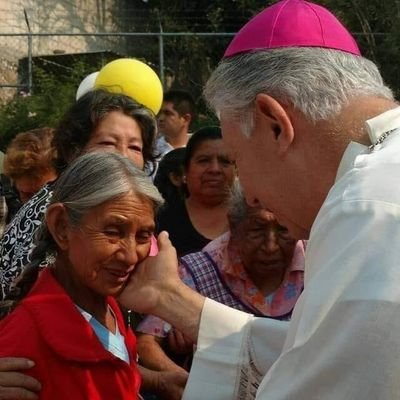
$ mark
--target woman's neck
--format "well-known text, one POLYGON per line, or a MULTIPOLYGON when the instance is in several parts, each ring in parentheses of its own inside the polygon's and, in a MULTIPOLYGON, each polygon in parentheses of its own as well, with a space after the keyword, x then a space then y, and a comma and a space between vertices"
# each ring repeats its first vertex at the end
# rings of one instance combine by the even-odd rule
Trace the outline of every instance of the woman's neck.
POLYGON ((52 267, 54 276, 59 283, 70 297, 74 303, 82 309, 90 314, 104 326, 111 331, 115 333, 115 320, 109 308, 106 297, 100 295, 95 293, 86 286, 77 281, 71 274, 67 272, 69 268, 64 261, 57 260, 56 264, 52 267))
POLYGON ((216 210, 221 209, 226 210, 227 206, 226 200, 219 197, 217 198, 199 198, 191 196, 188 196, 185 201, 188 208, 189 206, 192 210, 207 211, 215 209, 216 210))
POLYGON ((281 285, 283 281, 285 274, 284 270, 280 272, 278 271, 265 271, 261 272, 253 271, 247 271, 247 273, 254 284, 264 296, 268 296, 277 290, 281 285))
POLYGON ((194 228, 203 236, 211 240, 212 240, 219 236, 228 230, 229 228, 227 216, 227 207, 224 202, 212 205, 210 204, 206 205, 189 197, 186 199, 185 203, 189 218, 194 228))

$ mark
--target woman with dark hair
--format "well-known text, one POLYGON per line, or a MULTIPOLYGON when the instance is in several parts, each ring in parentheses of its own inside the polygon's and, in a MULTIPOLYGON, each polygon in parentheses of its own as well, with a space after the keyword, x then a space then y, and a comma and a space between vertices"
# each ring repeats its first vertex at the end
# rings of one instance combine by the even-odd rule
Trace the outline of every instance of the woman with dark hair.
MULTIPOLYGON (((76 157, 87 152, 96 151, 118 152, 130 159, 142 170, 146 163, 153 163, 153 145, 156 133, 156 120, 152 112, 129 97, 122 94, 115 94, 100 90, 95 90, 87 93, 71 106, 61 121, 55 133, 54 143, 57 153, 56 165, 58 172, 62 172, 76 157)), ((1 299, 8 293, 13 282, 19 275, 30 261, 30 256, 34 246, 33 241, 34 236, 42 220, 51 197, 53 185, 49 184, 45 186, 22 207, 5 231, 0 244, 0 258, 1 262, 0 287, 1 291, 0 295, 1 299)))
POLYGON ((145 173, 134 166, 130 160, 117 154, 92 152, 76 159, 58 179, 39 234, 37 244, 32 254, 32 262, 15 288, 15 300, 3 305, 14 310, 0 323, 0 357, 25 355, 35 361, 36 365, 27 373, 42 383, 40 400, 66 399, 124 399, 138 400, 141 379, 137 365, 136 340, 131 330, 125 327, 122 315, 115 298, 124 287, 137 264, 144 260, 149 254, 152 235, 155 227, 154 218, 155 211, 162 202, 161 196, 145 173), (52 252, 54 259, 53 263, 39 273, 39 265, 45 252, 52 252))
POLYGON ((235 168, 222 140, 220 127, 211 126, 200 129, 191 136, 185 149, 183 182, 188 196, 182 201, 178 201, 168 204, 161 209, 157 217, 157 231, 168 231, 170 239, 180 256, 201 249, 209 242, 228 230, 227 209, 227 201, 229 197, 230 190, 235 178, 235 168))
POLYGON ((61 120, 55 133, 54 144, 58 151, 58 158, 55 163, 59 171, 65 169, 70 162, 85 151, 86 146, 90 145, 92 150, 96 145, 99 149, 115 150, 131 159, 142 170, 146 164, 152 164, 155 160, 153 153, 153 149, 156 133, 156 124, 153 112, 126 95, 112 93, 99 89, 87 93, 74 104, 70 108, 61 120), (133 120, 140 132, 140 137, 134 137, 126 134, 131 128, 130 120, 122 118, 124 116, 133 120), (101 122, 103 126, 103 131, 108 129, 109 138, 104 138, 98 128, 101 122), (112 132, 111 125, 121 125, 112 132), (109 119, 110 114, 115 117, 109 119), (107 141, 103 139, 111 139, 107 141))
POLYGON ((154 183, 162 195, 166 203, 172 203, 177 201, 181 201, 184 197, 183 181, 184 169, 185 148, 179 148, 169 151, 160 161, 156 175, 154 179, 154 183))

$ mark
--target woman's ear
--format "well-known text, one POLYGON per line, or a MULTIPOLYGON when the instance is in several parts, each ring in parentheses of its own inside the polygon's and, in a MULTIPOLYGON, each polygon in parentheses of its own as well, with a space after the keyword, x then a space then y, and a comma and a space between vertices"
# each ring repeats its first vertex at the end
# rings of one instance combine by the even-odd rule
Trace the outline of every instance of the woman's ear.
POLYGON ((57 245, 61 250, 67 250, 69 242, 68 237, 69 225, 69 221, 67 213, 65 206, 61 203, 54 203, 49 206, 46 213, 46 221, 48 229, 53 238, 57 245))
POLYGON ((264 134, 266 129, 271 133, 272 139, 277 144, 279 155, 283 156, 287 151, 294 140, 294 130, 291 119, 286 107, 282 105, 275 99, 269 95, 260 93, 256 96, 255 103, 255 113, 256 121, 262 122, 264 134))
POLYGON ((168 177, 170 181, 174 186, 179 187, 186 181, 186 176, 177 174, 178 173, 170 172, 168 175, 168 177))

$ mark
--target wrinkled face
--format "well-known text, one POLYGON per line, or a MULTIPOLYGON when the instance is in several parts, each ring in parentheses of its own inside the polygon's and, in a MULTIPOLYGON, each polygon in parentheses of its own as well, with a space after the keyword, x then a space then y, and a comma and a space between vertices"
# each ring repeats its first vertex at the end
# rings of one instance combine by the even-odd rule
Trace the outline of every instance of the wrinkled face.
POLYGON ((223 139, 227 147, 236 163, 241 184, 243 188, 249 205, 259 205, 273 212, 280 224, 288 228, 291 235, 298 239, 307 239, 309 234, 308 227, 303 227, 301 220, 305 207, 298 198, 298 181, 295 176, 296 170, 292 168, 286 160, 281 158, 276 150, 268 140, 270 133, 265 131, 257 125, 249 137, 245 136, 241 131, 240 124, 222 115, 221 120, 221 126, 223 134, 223 139))
POLYGON ((135 119, 126 115, 119 111, 112 111, 101 120, 84 149, 84 152, 95 151, 102 151, 117 152, 128 158, 138 167, 143 169, 144 165, 143 152, 142 154, 143 144, 141 129, 135 119))
POLYGON ((33 178, 28 176, 26 177, 21 177, 14 179, 14 185, 19 195, 21 202, 25 203, 47 183, 54 180, 57 176, 54 171, 47 171, 42 174, 39 178, 33 178))
POLYGON ((178 135, 184 129, 186 125, 186 119, 182 116, 176 111, 172 102, 163 102, 161 109, 158 116, 158 125, 159 131, 167 137, 174 137, 178 135))
POLYGON ((249 216, 232 231, 232 237, 238 245, 240 256, 246 269, 260 274, 264 272, 271 272, 275 271, 280 275, 286 270, 292 259, 294 250, 296 244, 296 240, 290 237, 286 228, 279 225, 273 213, 259 208, 254 208, 249 214, 249 216))
POLYGON ((231 158, 226 149, 225 145, 220 138, 215 140, 206 140, 199 144, 192 156, 186 171, 186 183, 190 196, 207 198, 222 201, 227 197, 235 177, 235 168, 231 158))
POLYGON ((134 194, 127 194, 105 203, 89 211, 83 218, 78 228, 68 227, 68 247, 67 252, 69 259, 68 273, 71 281, 75 282, 74 289, 81 293, 85 290, 102 296, 117 295, 124 286, 135 266, 149 254, 151 239, 154 229, 154 215, 151 203, 147 200, 142 200, 134 194))

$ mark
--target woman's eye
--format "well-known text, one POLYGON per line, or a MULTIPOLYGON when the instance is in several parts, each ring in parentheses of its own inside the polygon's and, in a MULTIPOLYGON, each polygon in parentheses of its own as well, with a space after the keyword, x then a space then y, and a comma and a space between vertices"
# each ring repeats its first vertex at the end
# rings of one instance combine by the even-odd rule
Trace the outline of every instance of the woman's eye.
POLYGON ((140 232, 137 234, 137 238, 138 242, 146 242, 150 241, 152 234, 152 232, 146 231, 142 231, 144 232, 140 232))
POLYGON ((231 161, 227 159, 221 159, 220 161, 221 165, 225 166, 223 167, 228 167, 232 165, 233 165, 235 164, 231 161))
POLYGON ((288 230, 286 227, 280 226, 278 230, 279 236, 280 236, 285 239, 289 239, 291 238, 288 230))
POLYGON ((254 229, 249 232, 249 236, 252 238, 258 238, 265 235, 263 234, 265 233, 263 229, 254 229))
POLYGON ((111 228, 106 228, 104 231, 106 235, 113 237, 120 236, 120 231, 119 229, 110 227, 111 228))
POLYGON ((107 141, 103 141, 105 142, 100 142, 99 145, 104 146, 115 146, 115 143, 107 141))
POLYGON ((136 145, 131 145, 133 146, 129 146, 129 149, 134 151, 142 153, 142 149, 141 147, 136 145))

